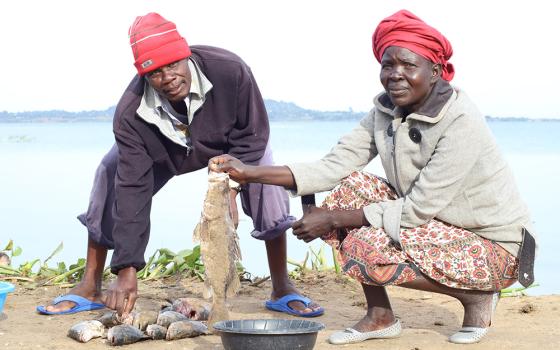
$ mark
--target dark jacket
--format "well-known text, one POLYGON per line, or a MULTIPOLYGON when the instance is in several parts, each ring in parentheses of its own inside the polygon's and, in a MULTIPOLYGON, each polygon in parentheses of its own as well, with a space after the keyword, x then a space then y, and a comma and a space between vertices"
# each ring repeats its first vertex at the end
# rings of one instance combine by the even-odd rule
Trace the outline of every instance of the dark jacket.
POLYGON ((264 102, 250 69, 237 55, 222 49, 206 46, 191 46, 192 57, 214 87, 207 93, 204 104, 196 113, 189 128, 193 149, 189 155, 186 148, 176 144, 161 134, 157 127, 146 122, 137 116, 136 112, 142 99, 144 87, 144 78, 137 76, 133 79, 121 98, 116 108, 113 124, 113 128, 118 149, 118 162, 115 183, 115 204, 113 211, 115 222, 112 233, 114 244, 114 251, 111 262, 111 269, 114 274, 124 267, 134 266, 138 270, 145 266, 144 255, 149 238, 151 201, 154 191, 154 172, 161 172, 173 175, 179 175, 206 167, 211 157, 227 153, 249 163, 255 162, 263 156, 269 137, 269 124, 264 102))

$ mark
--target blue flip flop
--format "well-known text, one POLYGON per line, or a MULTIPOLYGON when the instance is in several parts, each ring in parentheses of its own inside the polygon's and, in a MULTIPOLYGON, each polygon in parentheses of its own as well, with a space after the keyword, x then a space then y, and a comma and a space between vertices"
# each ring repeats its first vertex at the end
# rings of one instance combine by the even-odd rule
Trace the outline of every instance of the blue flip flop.
POLYGON ((63 301, 67 301, 74 302, 76 305, 70 309, 63 311, 53 312, 46 310, 46 307, 41 305, 36 308, 39 313, 49 315, 56 315, 71 314, 80 312, 85 311, 90 311, 105 308, 104 304, 93 302, 83 297, 73 294, 69 294, 58 297, 53 300, 53 304, 55 305, 63 301))
POLYGON ((279 312, 283 312, 291 315, 303 317, 314 317, 322 315, 324 313, 324 309, 321 307, 314 311, 308 313, 293 309, 288 304, 293 301, 300 301, 307 307, 311 304, 312 300, 302 295, 296 294, 289 294, 275 301, 269 300, 265 301, 265 307, 270 310, 279 312))

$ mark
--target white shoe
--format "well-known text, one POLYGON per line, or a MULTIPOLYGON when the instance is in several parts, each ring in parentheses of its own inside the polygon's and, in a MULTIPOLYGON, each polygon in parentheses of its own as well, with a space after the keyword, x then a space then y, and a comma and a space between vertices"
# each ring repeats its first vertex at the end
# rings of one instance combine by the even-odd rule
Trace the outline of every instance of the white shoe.
POLYGON ((471 344, 479 342, 488 332, 489 328, 473 327, 462 327, 458 332, 449 337, 449 342, 457 344, 471 344))
MULTIPOLYGON (((458 332, 450 336, 448 340, 452 343, 461 344, 471 344, 479 342, 484 336, 488 333, 489 327, 462 327, 458 332)), ((499 300, 500 294, 499 292, 494 293, 492 303, 492 318, 494 313, 497 306, 499 300)))
POLYGON ((344 344, 356 343, 364 341, 370 339, 384 339, 398 337, 401 333, 402 329, 401 324, 398 319, 394 324, 386 328, 378 330, 367 332, 360 332, 352 328, 348 328, 343 331, 339 331, 332 334, 328 339, 331 344, 339 345, 344 344))

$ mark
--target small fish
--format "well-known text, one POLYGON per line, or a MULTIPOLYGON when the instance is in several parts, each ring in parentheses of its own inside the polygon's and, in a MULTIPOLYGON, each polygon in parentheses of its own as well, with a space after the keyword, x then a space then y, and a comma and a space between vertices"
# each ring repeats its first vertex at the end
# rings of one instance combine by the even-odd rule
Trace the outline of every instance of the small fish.
POLYGON ((200 242, 202 259, 205 267, 205 284, 206 288, 204 294, 205 298, 212 296, 212 309, 210 313, 208 323, 212 331, 211 325, 219 321, 229 319, 229 313, 226 303, 226 298, 234 295, 240 289, 240 281, 238 276, 236 263, 242 258, 238 238, 230 212, 229 175, 225 173, 210 172, 208 178, 208 188, 200 220, 194 231, 193 240, 200 242))
POLYGON ((130 325, 122 324, 124 325, 118 325, 110 328, 107 334, 107 339, 110 345, 114 346, 130 344, 140 341, 140 340, 149 339, 144 333, 134 326, 130 325))
POLYGON ((173 311, 166 311, 159 313, 156 323, 161 326, 168 328, 171 323, 178 321, 187 320, 188 318, 184 315, 180 313, 173 311))
POLYGON ((117 325, 125 324, 132 325, 134 320, 136 316, 136 312, 132 312, 121 316, 120 317, 116 311, 110 311, 105 313, 100 317, 97 320, 103 324, 106 328, 110 328, 117 325))
POLYGON ((10 266, 11 262, 11 261, 8 255, 4 253, 0 252, 0 266, 10 266))
POLYGON ((208 334, 208 327, 204 323, 197 321, 188 320, 184 320, 171 323, 167 330, 167 333, 165 338, 167 341, 181 339, 189 337, 195 337, 204 334, 208 334))
POLYGON ((172 310, 180 313, 186 316, 192 320, 204 321, 208 320, 209 315, 211 310, 211 305, 207 302, 192 298, 180 298, 173 301, 171 308, 172 310))
POLYGON ((72 326, 67 333, 68 337, 80 342, 85 343, 94 338, 102 337, 104 333, 104 327, 102 323, 96 320, 89 320, 80 322, 72 326))
POLYGON ((164 327, 156 324, 152 324, 148 325, 145 332, 150 337, 154 340, 158 340, 165 339, 166 337, 167 332, 167 328, 164 327))
POLYGON ((132 323, 133 326, 143 331, 146 330, 147 326, 152 324, 156 324, 159 316, 159 312, 155 311, 150 311, 147 310, 143 311, 135 312, 132 323))

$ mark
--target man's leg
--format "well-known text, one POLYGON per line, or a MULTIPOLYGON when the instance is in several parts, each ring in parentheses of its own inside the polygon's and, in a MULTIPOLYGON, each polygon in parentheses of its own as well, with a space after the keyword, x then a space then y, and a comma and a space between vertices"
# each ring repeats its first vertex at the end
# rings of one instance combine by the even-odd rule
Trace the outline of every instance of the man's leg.
MULTIPOLYGON (((68 294, 72 294, 81 296, 95 302, 101 303, 101 288, 103 272, 105 264, 107 252, 107 248, 98 244, 90 238, 88 240, 86 263, 83 279, 75 287, 70 290, 68 294)), ((47 305, 46 310, 50 312, 59 312, 71 309, 76 304, 69 301, 63 301, 55 305, 47 305)))
MULTIPOLYGON (((290 227, 295 218, 289 215, 289 201, 287 193, 282 187, 258 184, 247 184, 241 192, 241 201, 244 213, 252 218, 254 229, 252 236, 265 242, 272 284, 271 300, 276 300, 289 294, 300 294, 289 278, 287 267, 287 244, 286 232, 290 227)), ((291 301, 288 306, 299 311, 310 312, 320 309, 319 305, 312 303, 308 309, 301 301, 291 301)), ((271 150, 268 146, 258 165, 270 165, 274 164, 271 150)))
MULTIPOLYGON (((271 240, 266 240, 265 242, 272 284, 271 300, 276 300, 288 294, 301 294, 289 279, 287 267, 287 245, 286 232, 271 240)), ((307 308, 301 301, 291 301, 288 305, 292 308, 299 311, 308 313, 320 309, 319 305, 313 302, 307 308)))
MULTIPOLYGON (((82 279, 69 293, 81 296, 93 301, 100 302, 102 282, 108 248, 113 246, 112 233, 114 223, 112 211, 115 199, 114 186, 118 156, 118 150, 115 144, 102 160, 96 172, 87 212, 77 217, 88 229, 88 240, 85 273, 82 279)), ((154 194, 158 192, 172 176, 166 169, 154 168, 154 194)), ((66 311, 76 304, 67 300, 54 305, 46 306, 47 311, 55 312, 66 311)))

